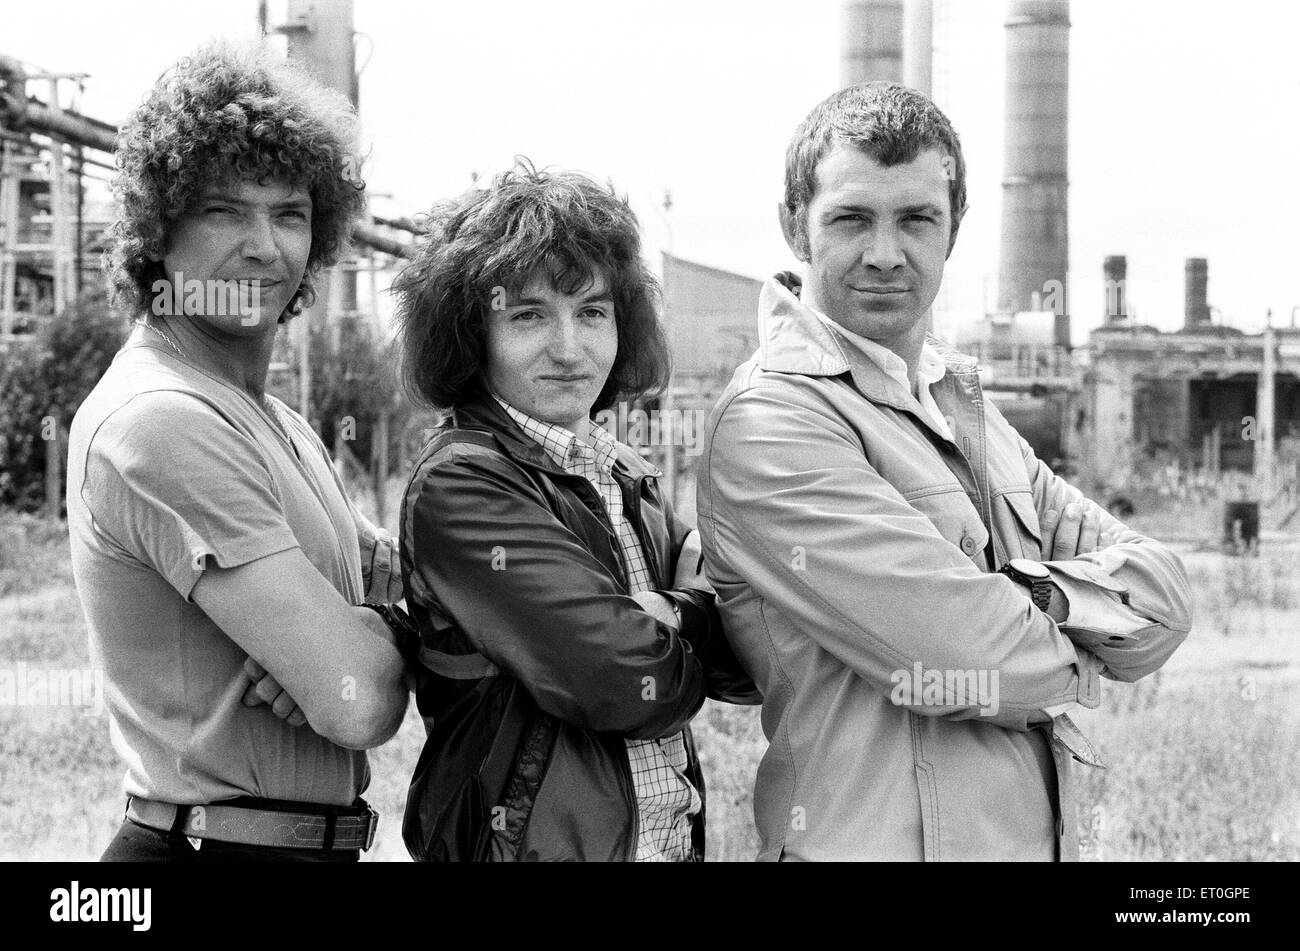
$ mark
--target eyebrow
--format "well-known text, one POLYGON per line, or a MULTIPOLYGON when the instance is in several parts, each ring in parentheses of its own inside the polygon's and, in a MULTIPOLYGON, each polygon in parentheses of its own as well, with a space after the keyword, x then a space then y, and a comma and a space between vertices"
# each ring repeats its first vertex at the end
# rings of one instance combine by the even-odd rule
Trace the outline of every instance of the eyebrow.
MULTIPOLYGON (((217 189, 201 193, 200 202, 208 202, 217 201, 244 206, 250 204, 235 193, 217 189)), ((271 207, 276 209, 289 208, 310 208, 312 203, 310 197, 303 195, 276 202, 271 207)))
MULTIPOLYGON (((608 291, 603 291, 591 294, 581 300, 580 303, 604 303, 613 304, 613 299, 608 291)), ((540 306, 550 302, 543 299, 531 297, 521 299, 515 303, 510 305, 511 307, 528 306, 540 306)))
MULTIPOLYGON (((902 206, 896 210, 900 213, 915 213, 922 212, 941 216, 945 213, 940 206, 929 202, 922 202, 902 206)), ((846 202, 829 206, 828 213, 836 213, 845 211, 856 212, 876 213, 877 209, 871 206, 851 201, 846 202)))

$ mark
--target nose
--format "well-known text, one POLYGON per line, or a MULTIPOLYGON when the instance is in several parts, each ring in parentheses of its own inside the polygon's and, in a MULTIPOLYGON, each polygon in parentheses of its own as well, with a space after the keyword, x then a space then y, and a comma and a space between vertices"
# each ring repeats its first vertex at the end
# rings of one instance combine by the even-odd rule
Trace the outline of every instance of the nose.
POLYGON ((562 314, 553 323, 548 349, 551 357, 558 363, 571 364, 576 363, 580 360, 582 353, 578 330, 578 322, 572 314, 562 314))
POLYGON ((862 261, 865 266, 881 270, 889 270, 904 265, 905 259, 897 228, 887 223, 879 223, 870 233, 863 251, 862 261))
POLYGON ((279 257, 279 249, 275 239, 275 233, 269 215, 253 214, 249 218, 244 231, 242 251, 244 257, 265 264, 274 263, 279 257))

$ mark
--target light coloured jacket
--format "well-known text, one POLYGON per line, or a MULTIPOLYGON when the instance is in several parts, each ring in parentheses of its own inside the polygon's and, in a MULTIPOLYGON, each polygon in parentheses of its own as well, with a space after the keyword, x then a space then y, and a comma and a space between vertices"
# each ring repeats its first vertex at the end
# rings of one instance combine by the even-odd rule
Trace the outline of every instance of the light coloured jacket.
POLYGON ((717 590, 726 635, 764 696, 762 723, 770 745, 759 767, 754 796, 762 859, 1074 859, 1079 854, 1069 752, 1054 736, 1052 716, 1070 702, 1098 706, 1101 676, 1133 681, 1162 665, 1190 630, 1190 590, 1177 556, 1105 515, 1102 529, 1121 532, 1119 543, 1093 555, 1048 565, 1069 584, 1095 585, 1151 623, 1132 634, 1062 627, 1032 606, 1025 589, 995 571, 1014 556, 1043 561, 1039 517, 1083 496, 1044 465, 982 393, 974 361, 941 347, 948 372, 931 390, 953 433, 951 441, 929 425, 915 397, 827 327, 797 300, 798 280, 785 274, 764 284, 760 303, 760 350, 736 374, 709 418, 698 480, 698 514, 708 575, 717 590), (898 691, 933 671, 950 677, 948 694, 909 699, 898 691), (994 688, 995 702, 952 689, 977 675, 994 688))

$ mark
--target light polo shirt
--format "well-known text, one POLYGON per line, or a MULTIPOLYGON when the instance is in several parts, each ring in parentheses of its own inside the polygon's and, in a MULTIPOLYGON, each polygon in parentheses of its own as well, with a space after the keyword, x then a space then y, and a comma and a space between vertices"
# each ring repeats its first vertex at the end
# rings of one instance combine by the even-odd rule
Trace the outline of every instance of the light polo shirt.
MULTIPOLYGON (((654 740, 624 739, 639 813, 636 862, 686 861, 692 850, 692 818, 704 805, 698 792, 685 776, 688 763, 684 732, 654 740)), ((597 491, 605 505, 616 534, 630 595, 655 588, 635 527, 624 515, 622 492, 612 473, 618 444, 602 427, 592 424, 589 441, 583 441, 566 428, 542 421, 522 412, 494 395, 496 400, 532 440, 538 443, 553 461, 568 473, 585 477, 597 491)))
POLYGON ((272 402, 289 433, 288 441, 248 395, 188 362, 139 326, 75 416, 70 435, 67 504, 74 578, 86 617, 93 664, 103 668, 111 739, 126 764, 125 793, 173 803, 198 804, 244 795, 349 806, 368 784, 366 753, 337 746, 307 726, 291 727, 265 706, 243 706, 245 653, 190 600, 193 590, 208 566, 233 567, 297 547, 348 603, 361 603, 363 593, 359 546, 352 511, 322 444, 302 418, 277 401, 272 402))

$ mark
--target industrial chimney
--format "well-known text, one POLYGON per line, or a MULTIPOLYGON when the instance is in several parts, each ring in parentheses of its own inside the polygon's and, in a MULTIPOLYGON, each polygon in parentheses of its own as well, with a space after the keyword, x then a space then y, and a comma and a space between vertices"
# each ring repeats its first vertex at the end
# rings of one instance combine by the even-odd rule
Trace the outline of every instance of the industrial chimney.
POLYGON ((1185 262, 1185 331, 1192 331, 1211 326, 1211 317, 1207 296, 1208 274, 1208 261, 1204 258, 1188 258, 1185 262))
POLYGON ((1124 255, 1105 256, 1103 265, 1106 301, 1105 326, 1126 325, 1128 317, 1126 286, 1127 261, 1124 255))
POLYGON ((928 96, 932 96, 933 75, 933 0, 905 0, 903 20, 903 82, 928 96))
POLYGON ((1064 293, 1068 269, 1067 169, 1068 147, 1067 133, 1069 0, 1009 0, 1005 25, 1006 51, 1005 144, 998 308, 1008 313, 1032 308, 1042 298, 1058 301, 1053 337, 1058 347, 1070 345, 1070 319, 1064 293))
POLYGON ((903 0, 848 0, 843 7, 843 25, 841 41, 841 87, 877 80, 903 82, 903 0))

